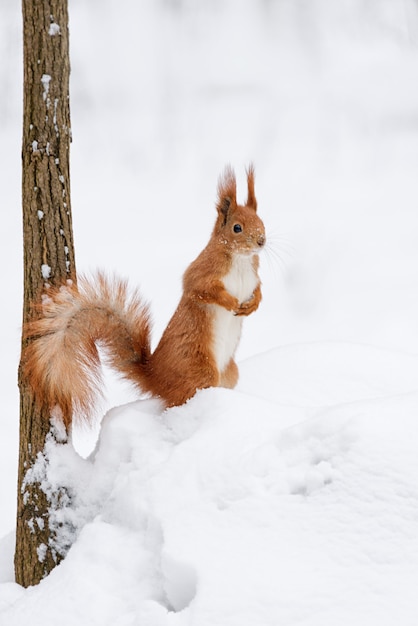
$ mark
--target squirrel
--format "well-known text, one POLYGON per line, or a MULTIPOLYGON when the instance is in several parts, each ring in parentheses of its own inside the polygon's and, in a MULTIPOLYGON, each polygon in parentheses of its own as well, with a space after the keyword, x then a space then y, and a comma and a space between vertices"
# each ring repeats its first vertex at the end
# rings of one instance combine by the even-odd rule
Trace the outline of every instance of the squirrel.
POLYGON ((70 427, 73 419, 89 420, 102 389, 101 366, 98 345, 104 348, 109 366, 145 393, 160 399, 165 409, 183 404, 200 389, 219 386, 233 389, 238 380, 238 368, 234 358, 241 334, 242 320, 257 309, 261 300, 261 284, 258 272, 259 254, 266 242, 265 227, 257 212, 257 203, 254 190, 254 169, 252 165, 246 169, 248 192, 246 205, 238 204, 236 198, 236 177, 231 167, 227 167, 218 180, 217 218, 208 244, 186 270, 183 277, 183 291, 180 301, 155 350, 151 352, 149 308, 137 290, 130 294, 126 280, 109 278, 99 271, 93 279, 79 278, 77 286, 69 281, 58 289, 50 286, 39 305, 40 317, 26 324, 22 332, 26 343, 22 356, 23 373, 33 391, 35 400, 40 406, 57 407, 66 426, 70 427))

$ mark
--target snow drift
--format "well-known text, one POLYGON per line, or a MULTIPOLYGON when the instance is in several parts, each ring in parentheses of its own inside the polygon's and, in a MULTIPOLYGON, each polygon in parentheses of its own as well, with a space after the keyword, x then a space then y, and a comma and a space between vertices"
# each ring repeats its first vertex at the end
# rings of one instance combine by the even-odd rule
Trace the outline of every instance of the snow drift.
POLYGON ((139 401, 111 410, 105 418, 96 450, 87 460, 78 456, 69 444, 49 451, 48 481, 67 485, 73 494, 72 508, 58 512, 71 524, 77 538, 64 561, 37 587, 25 591, 12 583, 0 585, 0 623, 19 626, 29 620, 34 624, 136 625, 195 624, 202 626, 323 624, 411 625, 417 623, 416 582, 418 571, 418 502, 416 441, 418 434, 418 358, 349 344, 313 344, 309 347, 290 346, 260 355, 242 364, 242 378, 238 390, 211 389, 200 392, 184 406, 161 413, 158 401, 139 401))

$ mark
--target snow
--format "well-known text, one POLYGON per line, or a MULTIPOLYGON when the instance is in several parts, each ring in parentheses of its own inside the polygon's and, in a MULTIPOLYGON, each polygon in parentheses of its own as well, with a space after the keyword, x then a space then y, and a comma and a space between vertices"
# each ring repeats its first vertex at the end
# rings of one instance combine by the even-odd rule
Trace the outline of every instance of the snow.
MULTIPOLYGON (((296 363, 300 346, 274 350, 242 363, 243 378, 237 390, 203 390, 185 405, 162 413, 157 401, 138 401, 111 410, 104 419, 97 448, 91 457, 82 461, 70 445, 49 454, 49 484, 67 485, 76 497, 69 512, 79 535, 64 562, 36 588, 19 592, 9 583, 0 587, 4 624, 23 624, 39 606, 48 607, 46 622, 98 624, 270 624, 374 624, 416 624, 417 612, 415 583, 418 572, 418 543, 416 532, 418 513, 418 458, 416 454, 418 391, 400 392, 402 380, 418 369, 418 358, 393 356, 398 370, 391 384, 390 353, 383 356, 357 346, 358 355, 374 367, 368 389, 365 376, 356 381, 352 370, 350 401, 346 403, 347 362, 352 361, 351 345, 315 346, 310 347, 312 361, 321 362, 328 347, 336 367, 329 374, 329 392, 321 390, 322 407, 284 403, 280 391, 271 399, 259 394, 258 372, 270 372, 286 358, 296 363), (385 395, 377 396, 378 383, 385 389, 385 395)), ((293 374, 297 382, 303 378, 296 367, 293 374)))
POLYGON ((51 270, 52 271, 50 266, 46 264, 42 264, 41 267, 41 273, 43 278, 46 279, 50 278, 51 274, 51 270))
POLYGON ((51 80, 51 76, 47 74, 43 74, 41 78, 41 80, 43 87, 43 99, 46 100, 49 92, 49 84, 51 80))
POLYGON ((60 34, 60 26, 57 24, 53 22, 51 22, 51 23, 48 30, 48 34, 51 36, 55 36, 60 34))
POLYGON ((0 379, 2 383, 0 561, 0 624, 166 625, 329 625, 414 626, 418 620, 416 581, 418 577, 418 454, 418 259, 417 234, 418 98, 418 10, 414 0, 280 1, 244 0, 140 3, 103 0, 98 14, 96 3, 70 0, 72 149, 71 190, 78 270, 100 267, 130 278, 151 302, 156 342, 177 303, 184 269, 205 245, 214 221, 217 177, 227 162, 236 167, 239 197, 245 198, 245 166, 254 161, 259 212, 267 227, 268 249, 260 256, 264 298, 258 311, 244 321, 239 353, 240 381, 236 390, 202 390, 186 405, 162 413, 156 401, 141 400, 110 375, 102 425, 75 431, 73 445, 48 446, 38 464, 52 503, 54 486, 67 485, 73 503, 55 511, 56 547, 65 551, 74 542, 63 562, 38 586, 25 591, 12 581, 18 425, 17 363, 19 358, 22 280, 20 232, 21 53, 20 12, 12 0, 1 3, 0 65, 2 154, 0 172, 7 227, 0 232, 0 262, 4 272, 5 301, 1 331, 0 379))

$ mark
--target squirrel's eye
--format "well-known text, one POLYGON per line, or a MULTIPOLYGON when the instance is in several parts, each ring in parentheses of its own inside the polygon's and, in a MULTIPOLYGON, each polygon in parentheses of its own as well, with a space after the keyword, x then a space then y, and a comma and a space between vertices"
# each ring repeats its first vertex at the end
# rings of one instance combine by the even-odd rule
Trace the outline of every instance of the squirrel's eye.
POLYGON ((238 233, 242 232, 242 226, 239 224, 235 224, 233 227, 233 231, 236 233, 238 233))

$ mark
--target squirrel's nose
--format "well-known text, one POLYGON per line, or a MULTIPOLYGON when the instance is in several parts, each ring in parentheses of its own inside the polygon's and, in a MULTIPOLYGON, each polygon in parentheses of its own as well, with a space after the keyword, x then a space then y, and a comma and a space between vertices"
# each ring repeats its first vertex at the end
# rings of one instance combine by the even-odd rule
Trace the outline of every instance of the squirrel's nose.
POLYGON ((258 238, 257 243, 260 247, 264 246, 266 239, 265 235, 260 235, 258 238))

